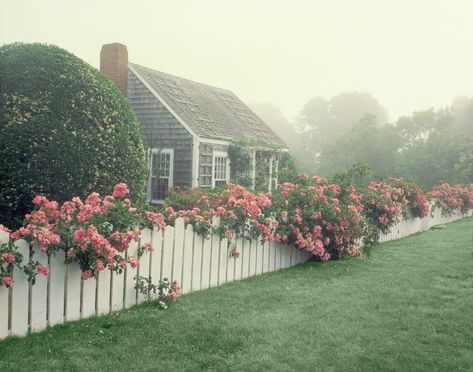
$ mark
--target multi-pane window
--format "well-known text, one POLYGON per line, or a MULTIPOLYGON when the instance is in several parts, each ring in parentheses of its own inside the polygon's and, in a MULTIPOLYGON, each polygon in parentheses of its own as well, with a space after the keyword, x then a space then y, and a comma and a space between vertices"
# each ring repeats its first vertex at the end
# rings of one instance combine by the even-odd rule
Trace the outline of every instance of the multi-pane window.
POLYGON ((227 170, 227 157, 225 156, 215 156, 214 159, 214 186, 216 187, 224 185, 228 183, 227 170))
POLYGON ((150 197, 151 201, 163 201, 168 195, 169 188, 172 187, 173 158, 173 151, 169 149, 163 149, 163 150, 151 153, 150 187, 150 197))
POLYGON ((207 145, 201 145, 200 154, 200 178, 199 187, 212 187, 213 159, 213 150, 211 146, 207 145))

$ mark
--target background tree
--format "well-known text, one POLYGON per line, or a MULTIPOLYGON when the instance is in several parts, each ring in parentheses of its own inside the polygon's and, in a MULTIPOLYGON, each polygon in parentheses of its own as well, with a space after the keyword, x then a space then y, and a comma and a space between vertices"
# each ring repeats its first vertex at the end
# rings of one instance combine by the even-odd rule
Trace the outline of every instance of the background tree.
POLYGON ((74 196, 84 196, 93 191, 109 193, 117 182, 127 182, 133 198, 139 197, 144 190, 146 166, 142 141, 138 123, 128 102, 111 81, 94 68, 68 52, 56 46, 39 44, 11 44, 0 47, 0 76, 0 223, 16 228, 23 216, 32 206, 31 201, 35 194, 43 194, 61 202, 74 196))
POLYGON ((455 119, 452 130, 457 133, 462 134, 473 135, 473 97, 459 96, 454 99, 452 105, 452 113, 455 119))
POLYGON ((311 98, 303 107, 299 115, 296 119, 296 127, 301 139, 301 156, 304 160, 305 171, 315 171, 319 162, 318 158, 323 145, 337 136, 349 130, 363 118, 369 115, 377 125, 384 124, 387 122, 387 113, 385 108, 369 93, 347 92, 334 96, 328 100, 322 97, 311 98))
POLYGON ((328 141, 322 146, 320 156, 320 163, 318 169, 318 173, 328 177, 333 176, 335 173, 342 172, 354 164, 359 163, 364 164, 370 168, 373 177, 377 177, 392 176, 395 172, 395 166, 398 154, 398 150, 401 144, 401 138, 395 127, 391 125, 377 126, 376 119, 372 116, 366 116, 350 129, 346 132, 328 141))
POLYGON ((435 130, 427 138, 418 140, 410 146, 402 150, 399 154, 397 168, 394 174, 408 178, 413 180, 425 189, 430 189, 433 185, 444 182, 473 182, 473 178, 468 178, 468 161, 473 143, 473 138, 470 136, 461 136, 457 134, 447 133, 441 133, 435 130))

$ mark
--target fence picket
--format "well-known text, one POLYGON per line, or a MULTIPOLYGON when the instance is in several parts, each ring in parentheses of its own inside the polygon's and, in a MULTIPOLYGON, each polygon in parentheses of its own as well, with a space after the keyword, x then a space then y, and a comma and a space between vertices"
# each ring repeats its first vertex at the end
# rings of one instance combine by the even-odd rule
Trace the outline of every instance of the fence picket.
POLYGON ((154 251, 150 255, 150 263, 151 267, 150 272, 150 276, 152 283, 157 285, 160 279, 161 269, 161 262, 163 247, 163 231, 159 230, 154 226, 152 234, 152 246, 154 247, 154 251))
POLYGON ((98 315, 107 314, 110 310, 110 299, 111 271, 107 268, 102 271, 99 274, 97 285, 97 295, 96 310, 98 315))
POLYGON ((218 285, 222 285, 222 284, 226 283, 226 278, 228 261, 227 246, 227 239, 218 239, 219 254, 218 275, 218 285))
POLYGON ((63 251, 59 251, 50 256, 49 277, 50 275, 49 302, 49 325, 54 325, 64 323, 65 281, 65 255, 63 251))
POLYGON ((118 272, 112 272, 111 275, 112 276, 111 281, 112 282, 111 289, 111 305, 112 311, 116 311, 122 309, 124 305, 124 273, 119 274, 118 272))
MULTIPOLYGON (((9 289, 0 285, 0 339, 4 338, 8 335, 9 331, 8 327, 9 307, 9 289)), ((0 231, 0 243, 7 243, 9 239, 9 234, 1 229, 0 231)))
MULTIPOLYGON (((150 274, 150 265, 151 253, 147 251, 143 248, 146 244, 151 243, 152 245, 152 230, 146 228, 141 231, 141 236, 139 244, 140 244, 140 249, 143 249, 143 254, 140 259, 140 263, 137 269, 137 273, 140 277, 149 278, 150 274)), ((138 303, 144 302, 146 298, 145 294, 138 292, 138 303)))
POLYGON ((162 250, 162 266, 161 279, 168 278, 171 282, 172 280, 171 276, 172 272, 172 261, 174 246, 174 234, 175 228, 172 226, 167 226, 164 233, 164 242, 162 250))
POLYGON ((240 239, 237 239, 236 236, 234 242, 234 246, 236 250, 241 255, 236 259, 234 261, 234 274, 233 278, 235 281, 240 280, 241 280, 242 276, 243 260, 243 249, 241 243, 242 243, 240 239))
MULTIPOLYGON (((210 282, 209 287, 213 287, 219 285, 219 280, 220 246, 220 237, 215 234, 210 237, 209 241, 210 249, 210 259, 208 262, 208 267, 210 282)), ((205 242, 204 245, 205 247, 205 242)))
MULTIPOLYGON (((125 307, 127 308, 132 306, 137 303, 137 291, 135 288, 137 272, 138 272, 137 267, 133 268, 131 265, 127 265, 125 275, 124 283, 125 287, 124 294, 125 307)), ((138 254, 138 242, 134 241, 131 241, 128 248, 128 258, 132 257, 137 258, 138 254)))
POLYGON ((173 263, 171 277, 169 278, 171 282, 175 280, 182 282, 182 271, 184 254, 185 232, 185 224, 183 218, 178 218, 175 223, 175 239, 174 244, 173 263))
POLYGON ((67 285, 66 310, 66 320, 76 320, 80 318, 80 297, 81 293, 80 289, 81 285, 81 272, 79 266, 76 264, 68 264, 67 267, 67 285))
POLYGON ((241 238, 237 241, 239 241, 241 245, 241 255, 240 259, 242 260, 241 275, 241 279, 246 279, 249 275, 249 267, 250 253, 249 244, 250 246, 249 240, 243 239, 245 238, 241 238))
POLYGON ((96 295, 97 283, 96 279, 93 277, 82 281, 82 293, 81 297, 82 299, 82 303, 81 318, 87 318, 95 314, 95 302, 96 295))
POLYGON ((2 286, 0 286, 0 340, 8 336, 8 320, 9 306, 9 302, 8 298, 9 296, 9 289, 2 286))
MULTIPOLYGON (((22 336, 27 334, 29 326, 28 321, 29 317, 28 316, 29 308, 28 304, 29 298, 29 283, 27 279, 27 275, 21 270, 15 267, 13 274, 13 279, 15 283, 12 289, 11 314, 11 334, 13 335, 22 336)), ((15 244, 25 260, 28 261, 29 253, 29 245, 27 241, 20 239, 15 244)))
POLYGON ((260 243, 259 248, 260 246, 261 256, 261 273, 263 273, 267 272, 268 262, 269 264, 268 257, 268 243, 264 242, 266 243, 260 243))
POLYGON ((226 282, 231 282, 235 280, 236 262, 239 258, 238 259, 234 259, 231 255, 231 251, 233 248, 234 242, 229 242, 229 241, 225 239, 226 257, 227 264, 226 265, 226 282))
POLYGON ((193 260, 193 254, 194 250, 193 243, 194 234, 192 225, 188 224, 185 230, 184 235, 183 259, 182 270, 182 275, 180 280, 181 284, 181 290, 183 294, 190 293, 192 288, 191 284, 192 280, 193 260))
MULTIPOLYGON (((216 275, 213 277, 214 281, 211 281, 212 285, 209 285, 210 281, 210 275, 212 274, 211 269, 211 262, 218 262, 218 255, 217 260, 213 259, 213 254, 214 254, 213 250, 218 253, 218 244, 216 249, 212 247, 212 239, 209 237, 203 239, 202 256, 201 284, 201 289, 209 288, 209 286, 215 286, 217 283, 216 279, 216 275)), ((216 269, 212 272, 214 273, 217 272, 216 269)), ((217 266, 214 267, 217 268, 217 266)))
MULTIPOLYGON (((31 288, 31 331, 39 331, 47 327, 47 298, 48 297, 47 288, 48 279, 45 275, 38 274, 36 277, 36 283, 31 288)), ((48 267, 48 256, 44 254, 40 254, 36 253, 33 257, 33 260, 37 260, 41 264, 48 267)))
POLYGON ((201 289, 202 269, 202 258, 204 239, 201 235, 194 234, 193 251, 192 279, 191 282, 192 292, 197 291, 201 289))
POLYGON ((256 273, 256 268, 257 250, 257 246, 258 242, 253 239, 247 241, 249 250, 248 274, 249 277, 254 276, 256 273))

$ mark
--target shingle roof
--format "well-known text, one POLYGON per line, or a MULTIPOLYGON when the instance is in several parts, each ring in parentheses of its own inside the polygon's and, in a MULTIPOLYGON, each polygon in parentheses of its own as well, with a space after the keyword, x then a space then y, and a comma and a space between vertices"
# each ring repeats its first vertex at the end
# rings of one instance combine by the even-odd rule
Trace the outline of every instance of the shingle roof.
POLYGON ((230 141, 260 142, 270 145, 275 145, 279 147, 286 147, 285 143, 252 111, 231 91, 199 83, 154 70, 138 65, 130 63, 130 65, 151 87, 199 137, 225 140, 230 141))

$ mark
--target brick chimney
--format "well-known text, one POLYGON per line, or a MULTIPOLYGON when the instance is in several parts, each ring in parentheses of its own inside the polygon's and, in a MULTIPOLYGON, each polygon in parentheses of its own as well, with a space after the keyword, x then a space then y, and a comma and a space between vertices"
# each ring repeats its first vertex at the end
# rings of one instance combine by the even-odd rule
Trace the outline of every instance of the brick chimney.
POLYGON ((100 54, 100 71, 111 79, 122 93, 127 97, 127 77, 128 55, 127 46, 119 43, 103 44, 100 54))

